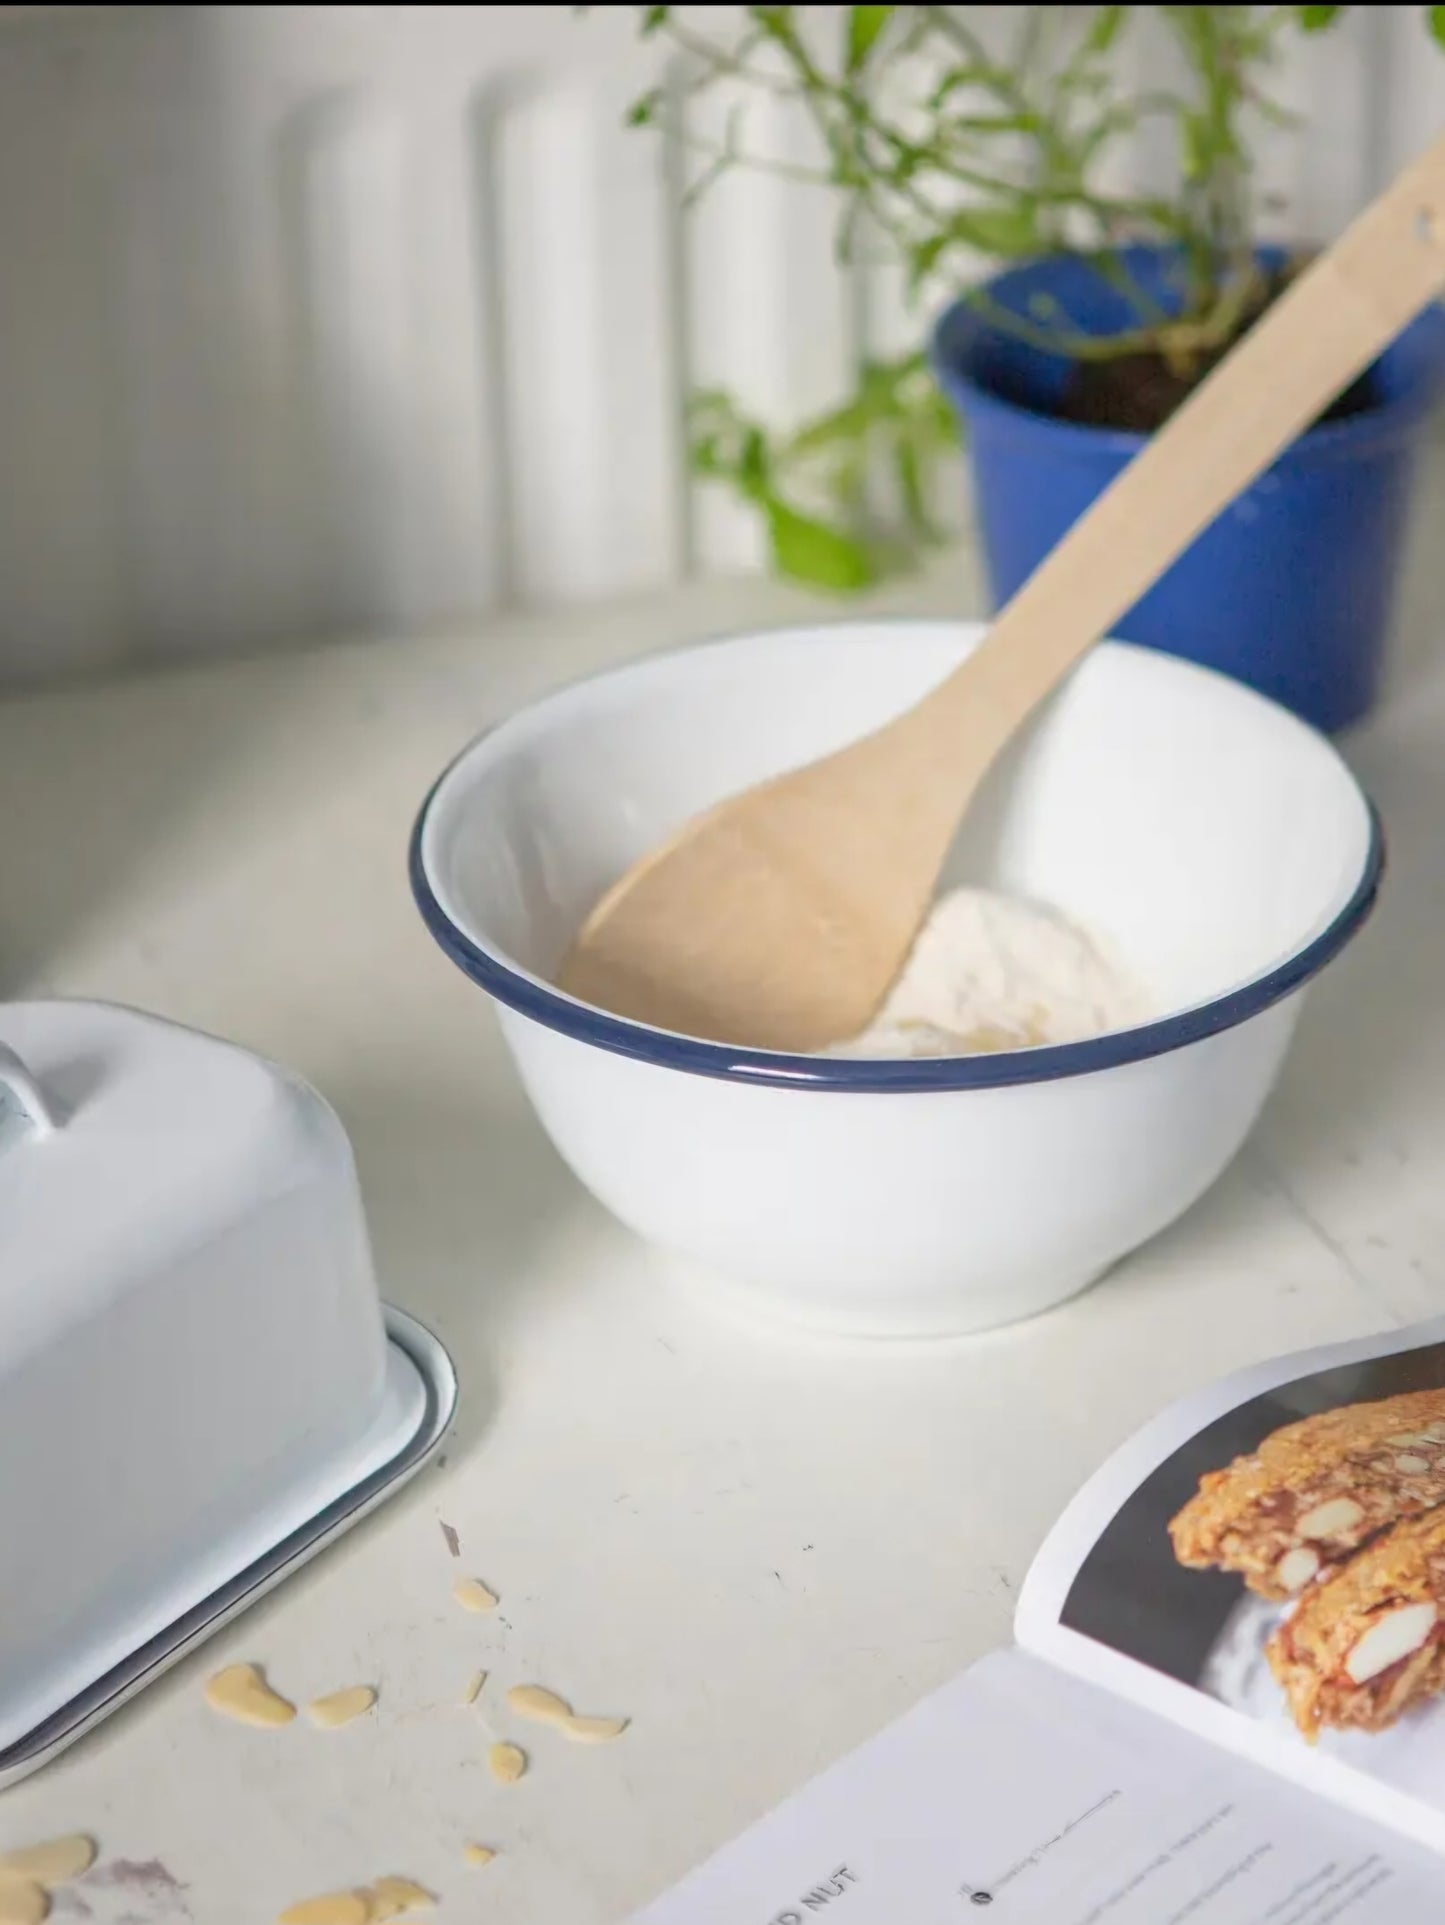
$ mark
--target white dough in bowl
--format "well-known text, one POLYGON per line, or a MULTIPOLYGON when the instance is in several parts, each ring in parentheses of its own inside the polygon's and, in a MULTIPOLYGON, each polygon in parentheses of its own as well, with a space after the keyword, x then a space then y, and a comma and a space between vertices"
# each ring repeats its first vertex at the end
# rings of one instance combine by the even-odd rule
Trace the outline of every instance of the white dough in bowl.
POLYGON ((1143 989, 1098 938, 1051 906, 977 888, 961 888, 942 897, 933 908, 898 979, 873 1024, 859 1036, 822 1052, 833 1057, 876 1058, 944 1057, 1075 1042, 1143 1022, 1151 1012, 1143 989))

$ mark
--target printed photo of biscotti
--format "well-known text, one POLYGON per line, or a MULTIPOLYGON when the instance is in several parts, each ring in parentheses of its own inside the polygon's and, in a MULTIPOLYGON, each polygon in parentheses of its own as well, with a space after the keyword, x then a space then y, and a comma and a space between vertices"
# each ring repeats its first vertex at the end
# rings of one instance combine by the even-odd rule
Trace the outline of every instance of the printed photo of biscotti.
POLYGON ((1197 1494, 1169 1523, 1176 1559, 1190 1568, 1214 1568, 1238 1574, 1259 1595, 1278 1602, 1299 1596, 1380 1532, 1445 1503, 1445 1389, 1432 1389, 1336 1408, 1285 1426, 1269 1435, 1253 1453, 1201 1478, 1197 1494))
POLYGON ((1445 1691, 1445 1509, 1397 1524, 1327 1580, 1312 1587, 1270 1640, 1265 1652, 1299 1729, 1311 1743, 1324 1728, 1370 1732, 1386 1730, 1406 1712, 1445 1691))

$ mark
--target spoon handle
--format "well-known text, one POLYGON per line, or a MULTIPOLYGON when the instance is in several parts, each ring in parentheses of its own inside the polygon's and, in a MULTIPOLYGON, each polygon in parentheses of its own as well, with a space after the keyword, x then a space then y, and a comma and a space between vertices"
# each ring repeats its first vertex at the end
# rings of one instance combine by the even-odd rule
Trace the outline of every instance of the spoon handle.
POLYGON ((1445 282, 1445 141, 1442 137, 1411 165, 1290 287, 1140 452, 1029 577, 967 662, 919 704, 913 715, 969 787, 1022 720, 1188 546, 1424 308, 1445 282), (970 730, 976 755, 966 752, 970 730))

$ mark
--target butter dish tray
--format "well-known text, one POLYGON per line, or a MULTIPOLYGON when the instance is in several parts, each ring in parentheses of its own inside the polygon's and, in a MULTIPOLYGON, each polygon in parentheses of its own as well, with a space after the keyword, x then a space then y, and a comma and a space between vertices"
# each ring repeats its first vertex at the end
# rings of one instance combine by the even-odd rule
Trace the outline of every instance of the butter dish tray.
POLYGON ((350 1145, 334 1112, 300 1079, 236 1047, 136 1012, 92 1003, 0 1005, 0 1539, 8 1547, 0 1582, 0 1788, 35 1771, 397 1490, 436 1452, 456 1406, 456 1380, 444 1346, 411 1318, 380 1303, 350 1145))

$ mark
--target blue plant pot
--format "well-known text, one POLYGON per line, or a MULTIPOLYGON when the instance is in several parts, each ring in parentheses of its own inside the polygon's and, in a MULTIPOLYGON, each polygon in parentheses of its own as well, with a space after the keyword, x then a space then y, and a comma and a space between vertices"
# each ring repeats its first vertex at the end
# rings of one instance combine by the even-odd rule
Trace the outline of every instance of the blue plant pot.
MULTIPOLYGON (((1370 710, 1379 686, 1404 536, 1412 467, 1428 410, 1445 382, 1445 312, 1433 306, 1396 340, 1371 373, 1374 406, 1311 430, 1212 525, 1115 627, 1115 634, 1219 669, 1269 694, 1320 728, 1335 732, 1370 710)), ((995 607, 1003 604, 1143 443, 1144 436, 1072 423, 1051 414, 1072 369, 1069 360, 1025 344, 964 301, 944 313, 934 339, 935 374, 965 424, 987 579, 995 607)), ((1099 336, 1137 324, 1124 299, 1077 257, 1060 256, 1011 269, 989 284, 993 302, 1022 315, 1041 294, 1061 305, 1075 327, 1099 336)), ((1169 299, 1166 255, 1139 248, 1127 256, 1132 273, 1163 302, 1169 299)))

